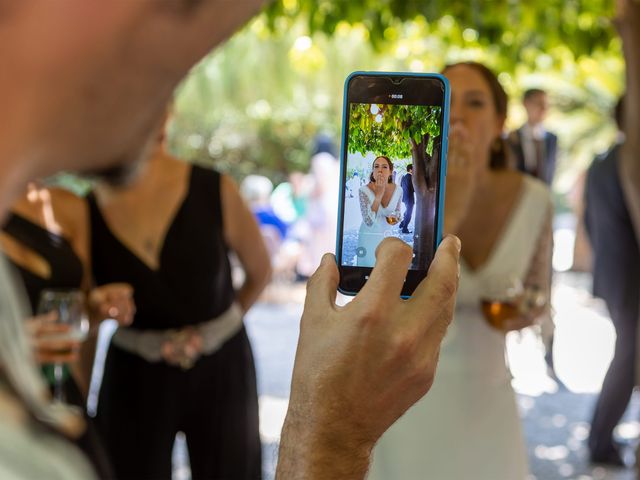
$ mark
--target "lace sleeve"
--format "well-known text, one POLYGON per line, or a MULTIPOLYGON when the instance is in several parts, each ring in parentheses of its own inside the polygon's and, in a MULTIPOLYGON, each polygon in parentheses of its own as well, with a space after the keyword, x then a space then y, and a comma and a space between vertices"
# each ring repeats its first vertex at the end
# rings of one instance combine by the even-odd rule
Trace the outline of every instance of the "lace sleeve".
POLYGON ((399 195, 398 201, 396 207, 394 211, 395 216, 400 219, 401 215, 402 196, 403 195, 399 195))
POLYGON ((551 294, 552 260, 553 241, 552 228, 552 207, 549 206, 542 230, 537 240, 536 248, 525 280, 525 287, 535 288, 543 293, 546 299, 546 304, 543 312, 548 314, 551 294))
POLYGON ((371 210, 371 204, 370 200, 365 191, 361 188, 359 192, 360 208, 362 216, 363 222, 368 226, 372 226, 377 216, 377 213, 371 210))

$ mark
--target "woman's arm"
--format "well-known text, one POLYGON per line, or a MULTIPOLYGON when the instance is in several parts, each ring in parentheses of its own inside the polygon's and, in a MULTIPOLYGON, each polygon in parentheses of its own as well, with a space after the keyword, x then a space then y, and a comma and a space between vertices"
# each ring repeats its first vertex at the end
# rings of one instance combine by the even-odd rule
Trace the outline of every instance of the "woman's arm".
POLYGON ((237 301, 245 312, 252 306, 268 283, 271 276, 271 265, 268 252, 255 218, 241 197, 237 185, 229 176, 221 175, 221 189, 224 237, 230 248, 236 253, 245 273, 245 281, 237 293, 237 301))
POLYGON ((505 322, 505 330, 518 330, 532 325, 539 318, 550 313, 553 238, 552 227, 552 205, 547 206, 547 212, 543 228, 537 240, 536 248, 523 286, 529 291, 537 291, 542 297, 545 302, 536 305, 534 298, 524 298, 523 302, 534 302, 529 306, 525 305, 526 312, 517 318, 505 322))
MULTIPOLYGON (((395 216, 398 218, 400 218, 401 214, 402 196, 402 194, 400 194, 399 197, 396 207, 394 210, 395 216)), ((401 187, 396 186, 396 188, 400 189, 401 191, 401 187)))
POLYGON ((377 218, 377 214, 380 204, 380 200, 377 196, 371 204, 368 194, 363 190, 369 187, 365 185, 359 190, 359 194, 360 208, 363 221, 367 226, 372 226, 377 218))

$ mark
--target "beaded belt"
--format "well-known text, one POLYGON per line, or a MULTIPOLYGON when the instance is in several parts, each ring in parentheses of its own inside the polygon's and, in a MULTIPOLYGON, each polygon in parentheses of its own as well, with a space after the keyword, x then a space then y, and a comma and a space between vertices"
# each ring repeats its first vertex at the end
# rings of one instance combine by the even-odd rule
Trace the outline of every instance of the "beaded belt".
POLYGON ((202 355, 208 355, 217 351, 243 327, 242 311, 235 302, 229 309, 216 318, 197 324, 187 326, 179 329, 159 330, 142 330, 119 326, 112 338, 112 342, 122 349, 135 354, 152 363, 163 361, 170 365, 178 366, 185 370, 190 369, 202 355))

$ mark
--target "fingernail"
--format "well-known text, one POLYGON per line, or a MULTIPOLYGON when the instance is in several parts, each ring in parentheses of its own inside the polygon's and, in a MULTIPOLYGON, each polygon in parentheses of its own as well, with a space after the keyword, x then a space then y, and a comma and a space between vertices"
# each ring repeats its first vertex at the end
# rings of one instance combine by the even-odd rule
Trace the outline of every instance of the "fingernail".
POLYGON ((462 252, 461 251, 461 242, 459 238, 457 236, 453 235, 449 235, 449 237, 453 239, 454 243, 458 253, 462 252))

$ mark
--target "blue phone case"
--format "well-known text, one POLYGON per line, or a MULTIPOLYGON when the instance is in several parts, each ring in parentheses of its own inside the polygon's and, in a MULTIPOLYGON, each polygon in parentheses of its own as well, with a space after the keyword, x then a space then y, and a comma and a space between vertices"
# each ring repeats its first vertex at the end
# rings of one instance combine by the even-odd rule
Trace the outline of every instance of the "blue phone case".
MULTIPOLYGON (((450 101, 450 89, 448 80, 442 74, 432 73, 361 71, 354 71, 347 77, 344 84, 343 99, 342 133, 340 151, 340 182, 338 216, 336 236, 336 261, 339 266, 339 259, 341 231, 343 219, 342 210, 344 190, 343 186, 345 181, 344 174, 346 170, 344 166, 347 161, 347 153, 345 147, 348 133, 346 127, 346 122, 348 110, 347 97, 348 86, 352 78, 358 76, 368 76, 375 77, 380 76, 399 75, 408 77, 435 78, 441 80, 444 86, 444 94, 441 161, 438 195, 438 209, 436 213, 437 224, 435 237, 437 246, 442 242, 445 193, 445 184, 447 169, 448 137, 450 101)), ((350 292, 338 287, 340 293, 354 297, 358 292, 350 292)), ((409 298, 409 296, 402 296, 402 298, 409 298)))

